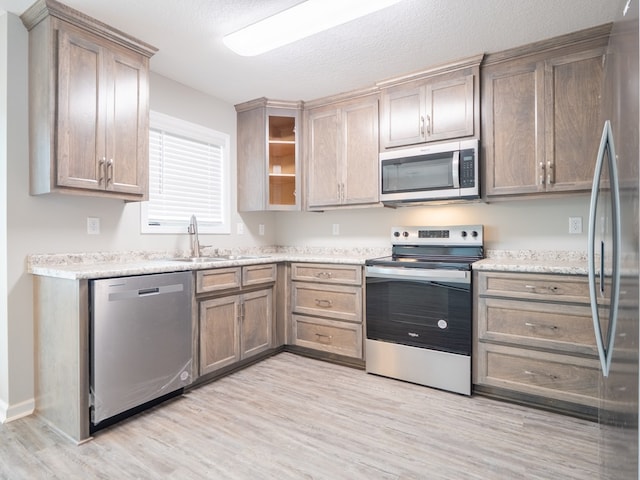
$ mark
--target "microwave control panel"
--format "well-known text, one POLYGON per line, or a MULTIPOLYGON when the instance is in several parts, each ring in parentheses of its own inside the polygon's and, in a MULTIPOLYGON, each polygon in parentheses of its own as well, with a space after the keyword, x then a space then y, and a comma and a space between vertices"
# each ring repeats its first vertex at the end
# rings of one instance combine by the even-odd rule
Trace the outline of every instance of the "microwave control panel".
POLYGON ((472 149, 460 151, 460 188, 475 187, 475 165, 474 152, 472 149))

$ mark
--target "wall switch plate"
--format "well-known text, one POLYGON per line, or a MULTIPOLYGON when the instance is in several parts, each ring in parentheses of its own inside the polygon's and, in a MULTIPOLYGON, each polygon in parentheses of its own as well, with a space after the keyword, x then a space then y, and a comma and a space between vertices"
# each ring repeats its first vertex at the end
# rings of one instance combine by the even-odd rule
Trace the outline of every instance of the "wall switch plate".
POLYGON ((338 224, 333 224, 332 227, 332 234, 335 236, 340 234, 340 225, 338 224))
POLYGON ((242 222, 238 222, 240 223, 237 223, 237 234, 240 235, 244 234, 244 225, 242 222))
POLYGON ((96 235, 100 234, 100 218, 96 217, 87 217, 87 233, 91 235, 96 235))
POLYGON ((569 234, 581 234, 582 232, 582 217, 569 217, 569 234))
POLYGON ((265 233, 265 225, 263 224, 259 224, 259 235, 263 236, 265 233))

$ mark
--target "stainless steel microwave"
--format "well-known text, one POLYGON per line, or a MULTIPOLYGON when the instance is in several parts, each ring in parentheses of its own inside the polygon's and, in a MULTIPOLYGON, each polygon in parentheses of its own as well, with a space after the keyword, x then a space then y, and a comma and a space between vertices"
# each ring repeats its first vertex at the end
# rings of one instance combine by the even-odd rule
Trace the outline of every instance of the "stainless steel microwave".
POLYGON ((380 153, 380 202, 392 206, 397 206, 434 201, 470 200, 479 198, 478 160, 478 139, 465 140, 396 150, 380 153))

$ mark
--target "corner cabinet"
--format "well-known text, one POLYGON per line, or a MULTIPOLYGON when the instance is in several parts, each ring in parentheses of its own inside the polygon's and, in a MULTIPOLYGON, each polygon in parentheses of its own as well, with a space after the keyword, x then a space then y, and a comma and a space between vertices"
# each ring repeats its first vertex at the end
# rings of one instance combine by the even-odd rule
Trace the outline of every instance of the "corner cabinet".
POLYGON ((148 83, 149 59, 156 49, 52 0, 40 0, 20 17, 29 31, 30 145, 30 192, 34 195, 56 192, 109 197, 138 201, 147 199, 148 193, 148 83))
POLYGON ((237 153, 238 211, 301 210, 299 154, 299 127, 302 108, 302 102, 273 101, 262 98, 235 106, 237 113, 237 153))
POLYGON ((305 205, 307 210, 376 204, 379 200, 378 187, 378 94, 372 94, 327 104, 326 101, 307 105, 305 112, 305 126, 306 178, 307 184, 305 205))
POLYGON ((602 124, 600 117, 605 55, 610 24, 487 56, 481 69, 482 99, 482 132, 485 167, 485 192, 488 197, 558 192, 590 191, 602 124))
POLYGON ((419 73, 378 83, 382 90, 380 122, 380 150, 435 141, 479 135, 479 66, 482 59, 481 55, 419 73))

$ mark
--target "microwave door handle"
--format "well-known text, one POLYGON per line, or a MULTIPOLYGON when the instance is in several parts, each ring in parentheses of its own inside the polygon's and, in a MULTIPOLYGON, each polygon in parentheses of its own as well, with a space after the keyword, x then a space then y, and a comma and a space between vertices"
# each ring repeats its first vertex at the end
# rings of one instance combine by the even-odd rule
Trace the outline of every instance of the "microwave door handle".
POLYGON ((452 170, 453 188, 459 189, 460 187, 459 174, 460 152, 457 150, 453 152, 452 165, 452 170))

